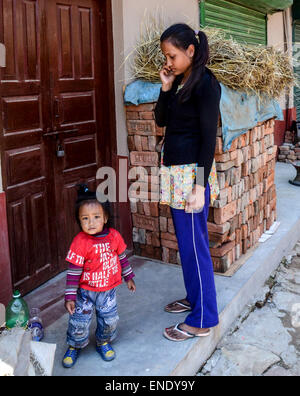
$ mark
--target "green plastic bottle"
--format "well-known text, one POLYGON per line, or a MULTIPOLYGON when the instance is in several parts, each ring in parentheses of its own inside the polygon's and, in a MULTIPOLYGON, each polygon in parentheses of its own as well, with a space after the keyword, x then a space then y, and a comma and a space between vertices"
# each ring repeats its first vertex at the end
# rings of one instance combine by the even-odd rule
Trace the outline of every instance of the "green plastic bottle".
POLYGON ((8 329, 12 329, 14 327, 22 327, 26 329, 29 318, 29 311, 28 306, 24 299, 20 297, 22 296, 18 290, 14 291, 12 300, 9 302, 6 308, 6 326, 8 329))

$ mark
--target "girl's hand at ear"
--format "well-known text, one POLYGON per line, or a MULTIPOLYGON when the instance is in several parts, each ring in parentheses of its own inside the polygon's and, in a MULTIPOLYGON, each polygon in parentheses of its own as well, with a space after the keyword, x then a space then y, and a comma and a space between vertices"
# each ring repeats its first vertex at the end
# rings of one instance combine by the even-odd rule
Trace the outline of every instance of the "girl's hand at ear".
POLYGON ((169 91, 172 87, 173 83, 175 79, 175 75, 173 73, 170 68, 165 65, 164 65, 160 72, 160 77, 162 84, 162 90, 166 92, 167 91, 169 91))
POLYGON ((135 283, 133 279, 131 279, 127 282, 127 286, 130 291, 134 292, 136 291, 136 287, 135 283))
POLYGON ((65 307, 67 311, 68 311, 70 315, 73 315, 75 311, 75 301, 69 300, 70 301, 65 301, 65 307))
POLYGON ((192 211, 199 212, 203 209, 205 202, 205 189, 203 186, 195 184, 193 190, 188 196, 186 200, 185 212, 187 213, 191 213, 192 211))

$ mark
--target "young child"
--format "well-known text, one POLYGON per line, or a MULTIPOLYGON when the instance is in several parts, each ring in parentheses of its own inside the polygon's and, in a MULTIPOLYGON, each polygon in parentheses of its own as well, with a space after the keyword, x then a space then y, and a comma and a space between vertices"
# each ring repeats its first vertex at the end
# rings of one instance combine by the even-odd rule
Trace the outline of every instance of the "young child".
POLYGON ((133 278, 135 276, 125 254, 126 245, 119 232, 109 226, 109 202, 100 203, 96 197, 96 193, 90 192, 85 185, 81 185, 78 194, 78 198, 76 202, 76 218, 82 230, 74 239, 70 247, 66 260, 69 264, 66 283, 65 306, 70 315, 67 333, 67 342, 69 346, 63 358, 63 366, 67 368, 74 366, 80 352, 89 342, 89 328, 91 323, 94 306, 96 311, 97 320, 96 339, 96 350, 106 362, 115 359, 115 352, 109 343, 115 338, 118 319, 116 296, 116 287, 122 283, 122 276, 127 283, 127 288, 133 292, 137 289, 133 278))

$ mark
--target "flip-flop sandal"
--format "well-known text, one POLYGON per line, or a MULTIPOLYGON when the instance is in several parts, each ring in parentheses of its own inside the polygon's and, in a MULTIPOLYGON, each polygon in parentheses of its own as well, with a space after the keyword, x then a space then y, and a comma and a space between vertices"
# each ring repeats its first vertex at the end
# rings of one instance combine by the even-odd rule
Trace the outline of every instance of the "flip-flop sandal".
POLYGON ((178 342, 187 340, 188 339, 196 337, 205 337, 209 335, 210 335, 210 329, 204 333, 194 334, 187 331, 181 330, 178 326, 182 323, 180 323, 173 326, 173 330, 174 330, 184 335, 187 338, 180 339, 174 338, 169 335, 166 330, 170 329, 171 328, 166 328, 163 334, 166 338, 172 341, 178 342))
POLYGON ((167 305, 164 309, 166 312, 171 313, 181 313, 189 311, 191 311, 191 309, 190 305, 185 304, 179 301, 174 301, 174 302, 167 305), (181 309, 177 310, 171 308, 169 309, 166 307, 170 306, 175 307, 176 305, 182 307, 181 309))

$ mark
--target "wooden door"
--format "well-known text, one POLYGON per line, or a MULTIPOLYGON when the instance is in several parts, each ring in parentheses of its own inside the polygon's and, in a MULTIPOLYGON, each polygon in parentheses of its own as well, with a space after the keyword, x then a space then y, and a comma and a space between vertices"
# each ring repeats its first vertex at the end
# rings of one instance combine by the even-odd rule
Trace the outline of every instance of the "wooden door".
POLYGON ((74 216, 74 207, 76 196, 76 183, 85 182, 92 188, 96 188, 96 171, 102 165, 110 165, 111 159, 107 153, 114 129, 109 124, 109 100, 101 89, 109 87, 111 76, 101 60, 107 57, 108 48, 106 38, 107 25, 105 19, 108 1, 84 0, 0 0, 0 40, 6 45, 7 64, 1 73, 0 134, 3 181, 7 199, 9 234, 14 287, 25 293, 41 284, 65 268, 65 257, 70 242, 78 231, 74 216))

